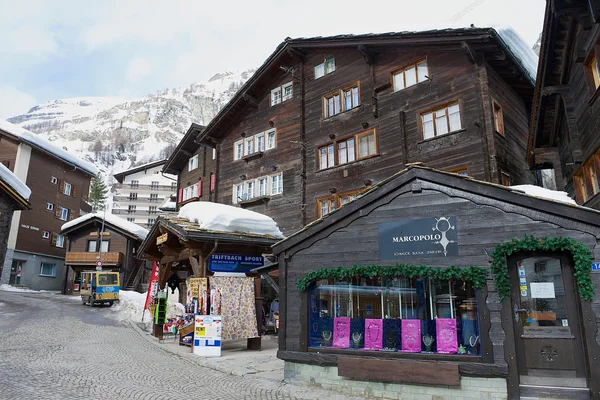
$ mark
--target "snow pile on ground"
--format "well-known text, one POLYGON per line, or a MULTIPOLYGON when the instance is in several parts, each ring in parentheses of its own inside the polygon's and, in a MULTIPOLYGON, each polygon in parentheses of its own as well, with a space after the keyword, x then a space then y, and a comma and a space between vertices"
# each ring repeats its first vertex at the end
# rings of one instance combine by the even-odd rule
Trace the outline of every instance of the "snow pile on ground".
POLYGON ((31 192, 30 188, 20 179, 14 174, 5 166, 2 164, 0 164, 0 180, 4 182, 26 200, 29 200, 31 192))
POLYGON ((61 226, 61 231, 64 231, 69 228, 91 219, 95 217, 101 220, 104 219, 106 223, 111 224, 124 230, 138 237, 139 239, 144 240, 149 232, 148 229, 142 227, 132 222, 130 222, 113 214, 102 212, 97 212, 95 213, 89 213, 79 217, 66 223, 61 226))
MULTIPOLYGON (((144 321, 148 323, 152 319, 148 310, 143 311, 146 299, 146 293, 140 293, 133 291, 128 291, 120 290, 120 301, 114 304, 111 310, 115 313, 114 317, 120 320, 126 320, 136 322, 142 322, 142 315, 144 321)), ((185 310, 184 306, 180 303, 173 302, 169 302, 167 306, 167 318, 174 317, 179 314, 183 314, 185 310)))
POLYGON ((218 203, 199 201, 184 205, 179 212, 178 217, 188 219, 189 221, 198 223, 201 229, 226 232, 237 232, 261 235, 271 235, 277 238, 284 238, 275 221, 271 218, 265 215, 245 209, 218 203))
POLYGON ((516 185, 508 187, 511 189, 523 191, 530 196, 541 198, 548 200, 560 202, 565 203, 572 205, 577 205, 577 203, 569 196, 567 192, 561 191, 556 191, 533 185, 516 185))
POLYGON ((28 293, 60 293, 60 291, 34 290, 28 288, 20 287, 16 287, 11 285, 5 284, 0 284, 0 290, 5 291, 15 292, 28 293))

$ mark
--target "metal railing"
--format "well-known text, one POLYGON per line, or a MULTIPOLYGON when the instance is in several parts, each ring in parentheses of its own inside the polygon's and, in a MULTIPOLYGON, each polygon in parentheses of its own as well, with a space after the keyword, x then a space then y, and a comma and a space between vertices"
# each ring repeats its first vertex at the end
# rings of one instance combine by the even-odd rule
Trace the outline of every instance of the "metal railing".
POLYGON ((153 190, 170 191, 174 192, 177 190, 177 186, 165 185, 131 184, 127 184, 115 183, 112 188, 121 189, 136 189, 153 190))
MULTIPOLYGON (((65 264, 70 265, 86 265, 95 266, 98 260, 99 252, 67 252, 65 259, 65 264)), ((124 256, 122 252, 104 252, 100 254, 100 259, 104 265, 113 265, 122 264, 124 256)))

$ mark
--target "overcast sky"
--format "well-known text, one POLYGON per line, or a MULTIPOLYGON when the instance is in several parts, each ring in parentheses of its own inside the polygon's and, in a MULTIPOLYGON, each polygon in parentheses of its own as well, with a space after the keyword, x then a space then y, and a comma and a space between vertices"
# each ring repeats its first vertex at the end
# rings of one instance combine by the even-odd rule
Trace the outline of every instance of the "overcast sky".
POLYGON ((516 29, 530 46, 534 44, 542 28, 545 0, 343 0, 260 0, 248 1, 164 0, 160 1, 124 0, 0 0, 0 119, 23 113, 36 104, 59 98, 100 96, 139 97, 164 89, 206 80, 216 73, 228 70, 241 70, 258 67, 286 37, 305 37, 326 35, 414 30, 474 25, 481 27, 493 25, 510 26, 516 29))

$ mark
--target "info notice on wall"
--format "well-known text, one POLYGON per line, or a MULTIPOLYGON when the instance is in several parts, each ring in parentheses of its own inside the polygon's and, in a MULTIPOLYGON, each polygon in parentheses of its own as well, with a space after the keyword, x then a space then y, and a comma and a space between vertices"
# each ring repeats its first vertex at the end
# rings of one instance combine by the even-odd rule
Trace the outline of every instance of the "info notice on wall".
POLYGON ((546 282, 540 283, 530 282, 530 290, 531 298, 539 298, 544 299, 555 298, 555 290, 553 282, 546 282))

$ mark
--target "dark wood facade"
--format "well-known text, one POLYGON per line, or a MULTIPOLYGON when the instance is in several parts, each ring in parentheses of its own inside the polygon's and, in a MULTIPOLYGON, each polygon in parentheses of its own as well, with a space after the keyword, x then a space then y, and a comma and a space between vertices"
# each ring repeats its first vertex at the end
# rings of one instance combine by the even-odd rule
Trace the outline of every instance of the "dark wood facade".
POLYGON ((62 224, 92 210, 87 202, 91 173, 80 169, 70 164, 40 148, 27 144, 22 144, 31 147, 31 153, 28 160, 17 160, 17 152, 21 141, 10 133, 0 130, 0 161, 13 171, 16 163, 23 163, 28 170, 26 184, 32 190, 31 203, 31 208, 21 214, 16 243, 16 250, 62 258, 65 254, 65 248, 56 247, 56 236, 60 233, 62 224), (66 218, 61 219, 61 208, 68 210, 66 218), (65 184, 69 184, 71 188, 70 194, 65 194, 65 184))
MULTIPOLYGON (((352 379, 423 384, 454 385, 459 376, 506 378, 508 398, 513 399, 528 396, 571 398, 600 398, 600 348, 596 339, 596 332, 600 324, 594 311, 599 309, 600 295, 597 284, 593 302, 581 300, 573 285, 572 313, 575 322, 570 339, 582 346, 584 355, 577 360, 585 365, 578 375, 587 388, 555 389, 552 395, 544 396, 532 385, 526 384, 524 366, 518 364, 523 351, 521 339, 513 333, 513 302, 519 287, 513 288, 511 297, 501 302, 492 274, 488 273, 487 288, 478 291, 477 298, 481 338, 481 354, 472 356, 449 354, 410 353, 309 347, 311 290, 301 291, 295 284, 308 273, 323 268, 350 267, 357 265, 393 265, 397 262, 443 268, 453 265, 462 267, 477 266, 488 268, 491 262, 490 253, 500 244, 532 235, 538 238, 566 237, 574 239, 590 249, 596 260, 600 255, 596 238, 600 232, 600 214, 590 210, 528 196, 521 192, 455 175, 420 167, 409 167, 352 202, 274 246, 274 253, 279 257, 281 326, 278 357, 288 362, 338 367, 338 374, 352 379), (426 219, 434 217, 456 217, 458 252, 456 256, 424 258, 382 259, 379 226, 383 222, 426 219), (379 370, 396 370, 397 374, 383 373, 379 370), (430 371, 439 371, 440 376, 431 375, 430 371)), ((567 360, 573 363, 573 351, 551 343, 558 348, 558 369, 568 369, 567 360)), ((573 278, 573 260, 568 253, 556 252, 553 257, 566 257, 565 282, 573 278)), ((540 357, 540 343, 528 342, 525 347, 532 358, 540 357)), ((509 273, 516 273, 517 265, 507 257, 509 273)), ((555 386, 559 386, 559 374, 555 374, 555 386)), ((513 253, 513 257, 528 255, 523 253, 513 253)))
POLYGON ((319 200, 329 198, 338 206, 348 198, 395 173, 408 163, 419 162, 444 170, 461 171, 478 179, 499 183, 503 182, 503 173, 513 184, 534 182, 534 176, 528 172, 525 155, 530 106, 533 95, 533 83, 493 29, 469 29, 383 35, 345 36, 309 39, 293 39, 283 42, 240 91, 206 127, 192 126, 165 166, 164 171, 179 174, 181 188, 196 181, 199 172, 186 175, 187 159, 195 154, 206 155, 207 170, 201 175, 204 183, 214 171, 217 178, 214 192, 203 189, 200 199, 238 205, 273 217, 286 235, 294 232, 320 216, 319 200), (448 134, 423 139, 422 114, 457 103, 460 108, 460 128, 448 134), (264 178, 270 179, 280 173, 283 181, 282 193, 240 198, 234 192, 235 186, 264 178), (355 161, 343 163, 337 153, 342 142, 374 131, 374 149, 355 161), (427 62, 427 78, 419 83, 394 92, 394 73, 423 60, 427 62), (238 158, 235 144, 275 129, 275 146, 238 158), (332 116, 325 116, 326 97, 357 87, 357 98, 349 109, 332 116), (319 158, 319 149, 329 145, 336 147, 334 165, 322 168, 319 158), (272 106, 272 91, 292 85, 293 95, 272 106), (315 67, 333 57, 336 69, 315 79, 315 67), (503 118, 503 133, 496 132, 494 125, 494 104, 501 106, 503 118), (212 161, 212 148, 216 148, 216 159, 212 161))
POLYGON ((600 59, 600 22, 598 1, 576 0, 548 0, 540 52, 540 58, 531 125, 528 157, 531 167, 554 170, 557 187, 568 192, 581 204, 600 210, 600 198, 597 194, 598 177, 593 175, 600 169, 597 159, 600 146, 600 99, 599 63, 600 59))
POLYGON ((65 264, 69 268, 63 292, 65 294, 79 294, 77 288, 81 271, 95 270, 99 256, 102 263, 103 270, 117 271, 121 273, 121 288, 128 290, 141 290, 140 285, 145 262, 144 260, 137 258, 138 251, 143 239, 137 235, 107 221, 104 222, 104 230, 102 234, 103 220, 101 214, 86 219, 79 223, 66 229, 62 232, 67 238, 67 250, 65 264), (100 254, 100 241, 108 242, 108 248, 103 248, 100 254), (96 243, 90 246, 90 242, 96 243))

